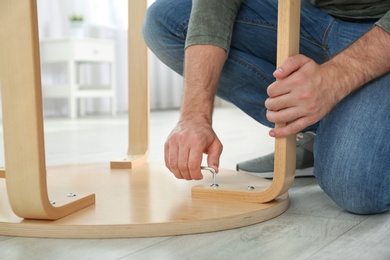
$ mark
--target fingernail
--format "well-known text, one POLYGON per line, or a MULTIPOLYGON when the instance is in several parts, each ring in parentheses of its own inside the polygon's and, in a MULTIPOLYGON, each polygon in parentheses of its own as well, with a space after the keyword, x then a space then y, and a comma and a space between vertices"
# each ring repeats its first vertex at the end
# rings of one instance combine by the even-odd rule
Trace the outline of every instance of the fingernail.
POLYGON ((269 134, 271 137, 275 137, 275 135, 274 131, 270 131, 269 134))
POLYGON ((213 168, 218 174, 218 165, 214 164, 211 166, 209 167, 213 168))
POLYGON ((274 72, 275 73, 279 73, 277 72, 282 73, 283 71, 283 69, 281 67, 277 68, 274 72))

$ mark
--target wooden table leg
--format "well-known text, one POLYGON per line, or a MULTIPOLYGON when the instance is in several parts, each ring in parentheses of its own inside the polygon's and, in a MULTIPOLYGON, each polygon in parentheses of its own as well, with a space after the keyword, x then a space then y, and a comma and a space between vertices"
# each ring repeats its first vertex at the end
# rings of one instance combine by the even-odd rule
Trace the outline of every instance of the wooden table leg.
MULTIPOLYGON (((220 183, 218 188, 207 186, 197 186, 192 189, 192 196, 196 198, 210 198, 224 200, 250 202, 254 202, 259 203, 268 202, 285 193, 291 186, 295 175, 296 161, 296 147, 295 134, 286 138, 277 138, 275 143, 274 177, 270 187, 257 187, 251 184, 256 189, 246 189, 247 185, 240 185, 227 186, 220 183)), ((293 55, 298 54, 299 50, 300 5, 300 0, 279 0, 278 11, 278 33, 277 56, 277 66, 279 66, 289 57, 293 55)), ((275 127, 281 127, 285 125, 280 124, 275 127)))
POLYGON ((124 158, 117 160, 111 162, 111 168, 132 168, 138 165, 145 163, 147 159, 149 146, 149 96, 148 73, 148 67, 147 48, 143 40, 142 33, 142 28, 147 6, 147 1, 141 0, 134 1, 128 0, 129 12, 128 49, 128 73, 129 77, 128 106, 129 135, 128 142, 128 153, 124 158))
POLYGON ((93 204, 96 196, 90 195, 65 205, 54 206, 49 202, 46 179, 46 167, 44 145, 43 120, 38 32, 37 9, 36 0, 1 0, 0 5, 0 58, 0 75, 2 95, 5 154, 7 191, 11 206, 15 214, 23 218, 46 219, 58 219, 93 204))

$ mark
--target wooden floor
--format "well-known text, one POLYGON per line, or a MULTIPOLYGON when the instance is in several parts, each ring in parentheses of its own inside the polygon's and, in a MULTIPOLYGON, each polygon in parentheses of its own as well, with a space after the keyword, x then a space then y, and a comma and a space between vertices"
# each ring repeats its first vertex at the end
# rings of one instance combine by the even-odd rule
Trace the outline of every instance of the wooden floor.
MULTIPOLYGON (((272 220, 248 227, 219 232, 196 235, 134 239, 42 239, 0 236, 0 259, 161 259, 292 259, 390 259, 390 214, 367 216, 353 215, 342 210, 336 205, 321 191, 313 177, 296 179, 290 191, 290 207, 287 212, 272 220)), ((89 162, 103 162, 122 157, 127 151, 127 116, 119 116, 115 118, 105 117, 89 117, 77 120, 59 119, 46 119, 45 130, 47 164, 52 165, 73 164, 89 162)), ((267 136, 268 130, 260 126, 234 108, 220 108, 215 111, 214 123, 216 131, 224 145, 224 150, 221 160, 221 167, 234 170, 236 162, 273 151, 273 140, 267 136)), ((152 112, 151 119, 151 137, 150 162, 163 161, 163 146, 165 139, 178 118, 178 111, 152 112)), ((2 149, 0 159, 4 163, 2 149)))

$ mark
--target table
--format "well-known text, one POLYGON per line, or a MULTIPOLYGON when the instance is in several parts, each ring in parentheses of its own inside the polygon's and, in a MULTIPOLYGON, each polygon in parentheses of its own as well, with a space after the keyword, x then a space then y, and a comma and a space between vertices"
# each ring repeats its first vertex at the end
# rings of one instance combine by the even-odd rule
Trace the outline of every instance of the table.
MULTIPOLYGON (((93 165, 72 165, 46 170, 43 121, 36 0, 3 0, 0 4, 0 23, 4 25, 0 29, 0 78, 2 86, 6 171, 0 172, 6 181, 0 179, 0 235, 14 235, 21 236, 83 238, 162 236, 207 232, 241 227, 261 222, 282 214, 288 207, 288 193, 295 171, 295 136, 276 140, 274 181, 270 182, 260 178, 256 178, 221 169, 220 187, 214 189, 204 188, 205 183, 193 191, 202 197, 192 196, 190 183, 172 178, 167 181, 166 176, 170 176, 164 166, 146 163, 149 143, 149 96, 147 70, 147 49, 142 39, 141 30, 147 2, 129 0, 129 146, 127 156, 111 162, 111 166, 99 164, 93 165), (245 182, 253 187, 256 181, 260 190, 247 190, 245 182), (78 196, 65 196, 70 190, 78 196), (96 205, 94 192, 98 193, 96 205)), ((278 64, 290 55, 296 54, 298 45, 300 0, 279 0, 278 64)))

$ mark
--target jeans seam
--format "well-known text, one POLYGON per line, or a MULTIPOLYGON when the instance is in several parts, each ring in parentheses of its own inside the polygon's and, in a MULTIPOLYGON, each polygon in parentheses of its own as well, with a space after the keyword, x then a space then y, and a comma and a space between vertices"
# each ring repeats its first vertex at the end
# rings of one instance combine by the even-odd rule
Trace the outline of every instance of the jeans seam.
POLYGON ((331 23, 329 23, 329 24, 325 31, 325 33, 323 37, 321 46, 323 50, 327 53, 328 57, 332 56, 331 55, 327 49, 326 46, 326 42, 328 38, 330 31, 332 28, 336 20, 334 19, 333 18, 331 23))
POLYGON ((268 23, 264 23, 263 21, 263 23, 255 22, 251 20, 244 19, 240 18, 242 19, 236 19, 236 22, 239 23, 247 24, 261 27, 265 27, 270 29, 274 29, 275 31, 277 30, 277 26, 273 24, 268 23))
MULTIPOLYGON (((277 26, 272 24, 266 23, 253 22, 253 21, 245 19, 239 19, 241 20, 236 20, 236 22, 262 27, 264 27, 273 30, 277 33, 277 26)), ((330 57, 330 54, 323 43, 319 43, 318 41, 314 40, 310 37, 305 37, 304 35, 300 34, 300 37, 301 39, 311 43, 312 44, 317 46, 320 48, 330 57)), ((328 26, 324 36, 323 41, 327 38, 328 34, 328 32, 333 24, 334 21, 331 22, 329 26, 328 26)))

